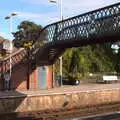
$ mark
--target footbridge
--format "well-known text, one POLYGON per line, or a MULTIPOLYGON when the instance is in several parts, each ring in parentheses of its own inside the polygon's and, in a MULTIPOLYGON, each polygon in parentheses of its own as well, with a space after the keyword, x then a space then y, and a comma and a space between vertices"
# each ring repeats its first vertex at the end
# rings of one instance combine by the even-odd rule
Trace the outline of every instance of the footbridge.
MULTIPOLYGON (((54 63, 64 52, 67 48, 84 46, 86 45, 97 44, 101 44, 109 42, 113 43, 115 42, 119 42, 120 40, 120 2, 103 8, 102 8, 86 13, 70 18, 49 25, 42 29, 39 34, 39 38, 37 38, 33 45, 30 49, 30 56, 31 62, 33 62, 40 65, 49 65, 54 63)), ((25 49, 20 51, 20 52, 13 55, 12 56, 12 66, 14 67, 18 62, 25 61, 27 55, 27 51, 25 49)), ((2 68, 6 71, 8 69, 9 59, 4 59, 3 64, 7 67, 2 68)))
POLYGON ((35 54, 37 56, 36 59, 40 61, 42 55, 43 60, 50 64, 54 63, 54 62, 65 50, 65 49, 73 47, 77 47, 94 44, 102 44, 108 42, 116 42, 120 41, 120 3, 118 3, 110 6, 109 6, 93 11, 70 18, 67 19, 62 21, 51 24, 45 27, 40 33, 40 35, 38 39, 35 43, 34 47, 38 48, 39 48, 40 51, 35 54), (37 46, 39 41, 44 41, 43 52, 39 52, 41 51, 39 46, 37 46))

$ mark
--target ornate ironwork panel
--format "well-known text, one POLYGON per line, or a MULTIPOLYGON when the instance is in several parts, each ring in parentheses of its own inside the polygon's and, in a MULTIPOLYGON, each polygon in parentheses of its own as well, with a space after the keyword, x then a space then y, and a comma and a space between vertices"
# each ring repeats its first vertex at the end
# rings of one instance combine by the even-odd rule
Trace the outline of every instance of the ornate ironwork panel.
MULTIPOLYGON (((48 43, 52 43, 50 42, 56 43, 59 41, 63 40, 67 41, 72 40, 80 40, 82 41, 84 39, 86 41, 94 37, 95 39, 106 36, 120 36, 120 3, 118 3, 107 7, 106 7, 93 11, 77 16, 58 22, 57 22, 53 24, 49 25, 43 29, 43 30, 40 34, 39 40, 42 40, 48 43), (47 33, 47 34, 45 37, 44 34, 47 33)), ((93 41, 90 42, 94 42, 94 39, 93 41)))

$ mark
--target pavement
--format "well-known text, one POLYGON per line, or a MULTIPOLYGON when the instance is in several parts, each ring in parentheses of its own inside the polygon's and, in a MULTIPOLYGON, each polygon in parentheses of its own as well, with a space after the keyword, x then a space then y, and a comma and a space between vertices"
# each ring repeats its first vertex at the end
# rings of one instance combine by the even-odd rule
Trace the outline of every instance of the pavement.
POLYGON ((99 91, 103 90, 103 91, 105 90, 120 89, 120 83, 107 84, 99 83, 90 83, 86 84, 81 84, 76 86, 72 86, 68 85, 69 86, 64 85, 66 86, 62 86, 57 88, 48 89, 36 90, 25 90, 19 91, 21 90, 11 91, 1 91, 0 94, 0 98, 16 97, 20 97, 35 96, 49 95, 68 94, 73 93, 84 92, 99 91))

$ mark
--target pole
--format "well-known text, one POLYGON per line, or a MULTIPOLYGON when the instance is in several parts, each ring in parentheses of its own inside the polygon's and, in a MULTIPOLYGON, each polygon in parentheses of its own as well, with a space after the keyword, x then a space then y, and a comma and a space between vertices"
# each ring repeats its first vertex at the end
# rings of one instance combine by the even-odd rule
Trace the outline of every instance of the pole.
MULTIPOLYGON (((63 84, 62 77, 63 79, 62 70, 62 66, 63 62, 62 59, 62 55, 60 58, 60 75, 61 87, 63 84)), ((63 19, 62 6, 62 0, 60 0, 60 18, 61 22, 63 19)))
POLYGON ((62 0, 60 0, 60 19, 62 22, 63 18, 63 13, 62 8, 63 10, 62 5, 62 0))
MULTIPOLYGON (((2 86, 2 90, 5 90, 5 79, 4 79, 4 63, 3 60, 1 60, 1 80, 2 80, 2 84, 4 85, 2 86)), ((3 51, 2 51, 2 57, 3 57, 3 51)), ((3 58, 2 59, 3 59, 3 58)))
MULTIPOLYGON (((10 70, 9 77, 10 77, 9 81, 8 85, 9 83, 9 88, 7 89, 10 89, 11 85, 10 85, 12 74, 12 57, 11 59, 12 55, 12 48, 13 50, 12 40, 10 43, 10 62, 9 60, 10 66, 9 65, 10 70)), ((6 20, 9 19, 9 30, 11 36, 12 30, 12 17, 18 15, 15 13, 11 13, 10 15, 5 17, 6 20)))
MULTIPOLYGON (((12 73, 12 52, 13 48, 12 41, 10 43, 10 77, 9 81, 8 85, 9 83, 9 88, 7 89, 11 89, 11 85, 12 73)), ((9 26, 10 36, 12 32, 12 16, 10 16, 10 21, 9 26)))
MULTIPOLYGON (((63 82, 62 81, 63 76, 62 73, 62 64, 63 64, 62 60, 62 56, 59 58, 60 62, 60 83, 62 87, 63 82)), ((59 4, 60 12, 60 19, 62 22, 63 18, 63 13, 62 8, 63 10, 62 5, 62 0, 58 0, 59 4)), ((48 0, 53 3, 57 3, 57 0, 48 0)))
MULTIPOLYGON (((12 55, 12 48, 13 50, 12 46, 13 48, 12 44, 12 40, 10 43, 10 79, 11 81, 12 73, 12 61, 11 56, 12 58, 11 53, 12 55)), ((10 17, 10 25, 9 30, 10 28, 10 35, 12 32, 12 17, 10 17)), ((10 81, 9 80, 9 82, 10 82, 10 81)))
POLYGON ((62 82, 62 55, 60 58, 60 75, 61 87, 63 83, 62 82))
POLYGON ((27 90, 31 89, 30 88, 30 76, 29 78, 30 74, 30 48, 28 46, 27 51, 28 57, 27 55, 28 59, 28 64, 27 77, 27 90))

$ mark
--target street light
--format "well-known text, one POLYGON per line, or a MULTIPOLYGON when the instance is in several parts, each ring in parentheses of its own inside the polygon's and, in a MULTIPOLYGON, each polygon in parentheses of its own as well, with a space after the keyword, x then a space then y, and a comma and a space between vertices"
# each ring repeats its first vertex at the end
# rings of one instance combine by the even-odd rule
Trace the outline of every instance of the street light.
MULTIPOLYGON (((12 31, 12 17, 16 16, 18 14, 14 12, 4 18, 6 20, 10 19, 8 20, 10 20, 9 23, 9 31, 11 35, 12 31)), ((10 50, 9 48, 10 52, 10 67, 9 65, 10 69, 10 74, 9 72, 10 79, 11 81, 12 69, 12 57, 11 59, 12 55, 11 57, 12 53, 13 45, 12 44, 12 40, 10 43, 10 50)), ((10 81, 9 82, 10 84, 10 81)), ((10 87, 10 86, 9 85, 9 87, 10 87)))
POLYGON ((59 1, 60 9, 60 19, 62 22, 63 18, 63 13, 62 9, 63 11, 62 4, 62 0, 49 0, 49 2, 54 3, 58 3, 59 1))
MULTIPOLYGON (((62 4, 62 0, 49 0, 51 3, 57 3, 59 1, 60 9, 60 19, 62 22, 63 18, 63 13, 62 9, 63 11, 62 4)), ((62 64, 63 64, 62 60, 62 56, 58 59, 60 59, 60 77, 61 87, 63 83, 62 82, 62 76, 63 78, 62 71, 62 64)))

